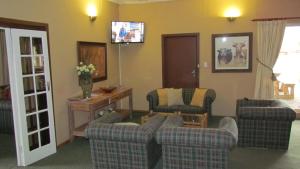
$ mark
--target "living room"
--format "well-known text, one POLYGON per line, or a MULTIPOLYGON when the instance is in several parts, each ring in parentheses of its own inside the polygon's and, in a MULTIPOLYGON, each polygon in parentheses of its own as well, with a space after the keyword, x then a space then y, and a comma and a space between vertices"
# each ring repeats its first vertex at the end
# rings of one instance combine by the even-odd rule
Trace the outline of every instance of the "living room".
MULTIPOLYGON (((94 89, 104 86, 121 84, 133 88, 133 109, 137 111, 148 111, 146 96, 149 91, 162 87, 162 51, 161 38, 162 34, 193 33, 199 33, 199 86, 216 90, 217 96, 213 104, 212 112, 213 116, 235 116, 236 100, 243 97, 254 98, 256 72, 258 63, 256 59, 257 53, 257 26, 253 19, 268 18, 298 17, 300 2, 293 0, 283 2, 279 0, 246 0, 242 1, 234 0, 230 1, 210 0, 178 0, 152 3, 120 4, 105 0, 75 0, 71 2, 67 0, 41 1, 33 0, 26 1, 7 0, 1 0, 0 17, 49 24, 49 45, 51 68, 56 138, 57 146, 64 146, 69 140, 68 108, 67 103, 68 98, 81 94, 81 89, 78 83, 78 77, 74 68, 78 65, 76 41, 83 41, 107 43, 107 80, 95 83, 94 89), (253 32, 252 67, 252 72, 228 73, 212 73, 212 34, 242 33, 240 32, 253 32), (145 23, 145 40, 143 44, 116 45, 111 43, 111 21, 119 21, 139 21, 145 23), (223 15, 225 10, 233 5, 240 9, 242 15, 233 22, 229 22, 223 15), (98 14, 96 20, 91 23, 85 9, 90 2, 96 4, 98 14)), ((76 124, 80 125, 88 120, 88 115, 78 114, 76 124)), ((299 23, 299 20, 295 19, 288 22, 299 23)))

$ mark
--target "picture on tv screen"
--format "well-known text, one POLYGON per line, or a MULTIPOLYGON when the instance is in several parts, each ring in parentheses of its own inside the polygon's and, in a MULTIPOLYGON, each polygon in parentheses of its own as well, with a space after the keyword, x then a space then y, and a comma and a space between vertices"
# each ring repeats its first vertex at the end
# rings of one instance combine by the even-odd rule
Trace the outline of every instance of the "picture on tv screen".
POLYGON ((112 35, 111 39, 112 43, 143 43, 144 41, 144 23, 140 22, 112 22, 112 35))

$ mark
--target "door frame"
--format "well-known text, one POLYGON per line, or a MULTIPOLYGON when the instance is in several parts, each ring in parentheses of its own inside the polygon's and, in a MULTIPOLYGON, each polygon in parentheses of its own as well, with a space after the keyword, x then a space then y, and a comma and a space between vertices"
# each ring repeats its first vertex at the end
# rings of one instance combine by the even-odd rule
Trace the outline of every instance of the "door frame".
POLYGON ((162 34, 161 38, 162 50, 162 87, 165 87, 166 85, 165 79, 166 75, 166 71, 165 67, 166 59, 164 47, 165 44, 164 43, 165 38, 172 37, 183 37, 192 36, 196 37, 196 63, 197 61, 196 70, 197 84, 196 84, 199 88, 199 64, 200 66, 199 59, 199 48, 200 50, 199 43, 200 33, 181 33, 179 34, 162 34))
MULTIPOLYGON (((50 44, 49 35, 49 27, 47 23, 34 22, 30 21, 21 20, 6 18, 0 17, 0 28, 2 27, 4 30, 13 28, 20 29, 32 30, 45 31, 47 36, 48 51, 49 67, 49 71, 51 82, 51 90, 53 117, 54 126, 55 134, 55 140, 57 140, 56 128, 55 121, 55 114, 53 94, 53 85, 52 78, 51 59, 50 44)), ((14 137, 15 137, 16 146, 17 158, 21 160, 22 159, 20 151, 21 151, 20 147, 18 147, 22 138, 19 137, 22 137, 16 134, 21 134, 16 132, 15 133, 14 137)), ((16 105, 12 105, 13 115, 14 127, 16 127, 20 124, 17 124, 16 119, 15 121, 16 116, 14 112, 18 109, 16 105)), ((9 49, 13 50, 11 44, 10 46, 11 40, 9 40, 10 44, 6 44, 8 51, 7 49, 8 57, 10 52, 10 57, 12 52, 13 51, 9 51, 9 49)), ((12 63, 9 59, 13 59, 12 58, 8 58, 8 65, 10 71, 8 72, 15 72, 15 70, 12 71, 10 63, 12 63)), ((11 83, 13 81, 11 80, 15 81, 14 77, 15 76, 10 73, 9 78, 11 83)), ((17 160, 18 165, 22 165, 22 161, 17 160)), ((11 96, 13 97, 17 97, 17 95, 15 94, 11 96)), ((56 147, 57 149, 57 144, 56 147)))

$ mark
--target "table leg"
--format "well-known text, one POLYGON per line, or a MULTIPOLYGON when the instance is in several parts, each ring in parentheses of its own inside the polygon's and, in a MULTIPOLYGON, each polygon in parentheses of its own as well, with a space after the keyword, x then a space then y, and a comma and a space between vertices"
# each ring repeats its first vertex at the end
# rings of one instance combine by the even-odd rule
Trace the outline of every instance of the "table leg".
POLYGON ((89 122, 93 121, 95 118, 95 110, 91 110, 90 113, 89 122))
POLYGON ((133 106, 132 93, 129 95, 129 111, 130 119, 132 119, 133 106))
POLYGON ((69 103, 68 108, 69 123, 69 139, 71 143, 74 139, 73 133, 74 127, 74 112, 73 112, 70 104, 69 103))

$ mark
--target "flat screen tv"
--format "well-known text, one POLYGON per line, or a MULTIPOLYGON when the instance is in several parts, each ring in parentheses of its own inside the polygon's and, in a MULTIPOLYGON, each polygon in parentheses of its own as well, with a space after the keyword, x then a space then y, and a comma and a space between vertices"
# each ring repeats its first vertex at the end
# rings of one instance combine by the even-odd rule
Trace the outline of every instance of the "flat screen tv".
POLYGON ((142 22, 136 22, 114 21, 112 22, 111 41, 113 43, 143 43, 144 41, 144 23, 142 22))

